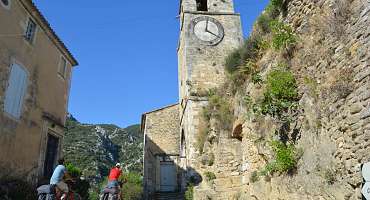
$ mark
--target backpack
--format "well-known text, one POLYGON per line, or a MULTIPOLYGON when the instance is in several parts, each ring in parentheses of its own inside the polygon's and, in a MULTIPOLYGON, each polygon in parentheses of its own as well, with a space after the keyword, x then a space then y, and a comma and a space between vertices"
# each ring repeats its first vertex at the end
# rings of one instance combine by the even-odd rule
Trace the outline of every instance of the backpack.
POLYGON ((100 200, 118 200, 118 194, 115 194, 105 193, 100 195, 100 200))
POLYGON ((53 194, 42 194, 38 195, 38 200, 56 200, 56 196, 53 194))
POLYGON ((38 196, 38 200, 56 200, 56 198, 55 185, 43 185, 37 188, 38 196))
POLYGON ((101 195, 100 196, 100 200, 118 200, 119 194, 119 189, 117 188, 104 188, 101 195))

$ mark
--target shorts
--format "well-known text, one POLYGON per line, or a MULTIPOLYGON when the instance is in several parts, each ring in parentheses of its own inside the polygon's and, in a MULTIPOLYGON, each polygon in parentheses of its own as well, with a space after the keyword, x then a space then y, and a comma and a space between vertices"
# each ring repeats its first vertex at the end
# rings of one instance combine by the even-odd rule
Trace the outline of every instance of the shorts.
POLYGON ((119 186, 119 184, 117 180, 112 180, 114 181, 109 181, 107 187, 108 188, 120 187, 119 186))
POLYGON ((69 191, 68 185, 62 181, 58 182, 56 185, 58 188, 60 190, 64 193, 68 193, 69 191))

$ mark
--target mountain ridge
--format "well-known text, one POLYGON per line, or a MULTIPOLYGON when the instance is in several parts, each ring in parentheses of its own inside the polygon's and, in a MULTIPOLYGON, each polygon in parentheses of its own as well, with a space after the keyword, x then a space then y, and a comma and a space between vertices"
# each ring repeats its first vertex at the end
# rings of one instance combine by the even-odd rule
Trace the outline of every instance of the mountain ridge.
POLYGON ((69 115, 66 124, 66 132, 64 140, 63 153, 67 162, 71 163, 82 170, 83 176, 93 184, 99 184, 108 174, 110 168, 118 162, 122 163, 124 171, 142 173, 142 167, 143 137, 140 131, 140 124, 133 125, 123 128, 113 124, 93 124, 81 123, 71 115, 69 115))

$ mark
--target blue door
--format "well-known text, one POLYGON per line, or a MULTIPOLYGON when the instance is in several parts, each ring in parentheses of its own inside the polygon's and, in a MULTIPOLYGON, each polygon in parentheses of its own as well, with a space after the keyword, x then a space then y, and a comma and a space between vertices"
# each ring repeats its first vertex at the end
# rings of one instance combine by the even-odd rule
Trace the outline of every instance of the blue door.
POLYGON ((176 189, 177 184, 176 168, 173 162, 161 162, 160 169, 160 191, 163 192, 174 192, 176 189))

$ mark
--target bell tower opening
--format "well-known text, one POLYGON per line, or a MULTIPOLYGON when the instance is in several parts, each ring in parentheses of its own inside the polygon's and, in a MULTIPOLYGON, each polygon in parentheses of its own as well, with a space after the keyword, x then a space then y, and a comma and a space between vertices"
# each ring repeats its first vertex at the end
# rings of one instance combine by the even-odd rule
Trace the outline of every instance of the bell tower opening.
POLYGON ((208 11, 208 5, 207 0, 196 0, 197 11, 208 11))

